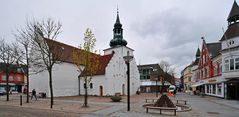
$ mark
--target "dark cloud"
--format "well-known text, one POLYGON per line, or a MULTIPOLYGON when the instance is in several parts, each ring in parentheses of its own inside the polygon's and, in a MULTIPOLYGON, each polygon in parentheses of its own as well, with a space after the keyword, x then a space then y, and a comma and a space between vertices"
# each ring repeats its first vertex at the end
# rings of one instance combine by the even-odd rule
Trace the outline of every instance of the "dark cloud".
MULTIPOLYGON (((178 74, 179 75, 181 70, 187 65, 191 63, 195 58, 195 54, 198 47, 201 48, 201 36, 205 37, 207 42, 214 42, 219 40, 222 34, 221 28, 226 22, 226 16, 218 15, 216 19, 214 15, 207 15, 209 14, 204 15, 203 12, 196 12, 198 13, 187 11, 189 10, 182 7, 173 7, 173 8, 166 10, 162 12, 158 12, 145 19, 143 22, 134 22, 131 26, 131 30, 134 31, 135 35, 140 35, 142 43, 140 44, 147 42, 147 49, 140 52, 152 53, 149 58, 153 58, 150 60, 155 60, 158 62, 162 60, 168 60, 172 64, 176 66, 178 74), (217 18, 221 18, 219 21, 217 18)), ((143 58, 143 53, 138 55, 143 58)))

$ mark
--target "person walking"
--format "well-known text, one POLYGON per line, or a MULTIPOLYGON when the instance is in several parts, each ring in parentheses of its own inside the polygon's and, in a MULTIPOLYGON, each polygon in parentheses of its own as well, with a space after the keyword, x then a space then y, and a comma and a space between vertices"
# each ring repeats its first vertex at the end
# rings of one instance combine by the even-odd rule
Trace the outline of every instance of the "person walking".
POLYGON ((34 96, 36 101, 37 99, 36 92, 34 88, 32 91, 31 101, 34 96))

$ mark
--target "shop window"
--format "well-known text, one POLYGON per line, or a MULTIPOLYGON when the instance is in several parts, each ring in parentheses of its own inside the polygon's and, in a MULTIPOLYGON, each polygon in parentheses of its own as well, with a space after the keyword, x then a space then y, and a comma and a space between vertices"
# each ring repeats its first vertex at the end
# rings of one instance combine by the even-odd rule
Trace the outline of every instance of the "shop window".
POLYGON ((215 94, 216 94, 216 85, 214 83, 212 86, 212 93, 215 94))
POLYGON ((219 84, 217 86, 218 91, 217 94, 220 95, 222 94, 222 86, 223 85, 219 84))
POLYGON ((209 85, 206 85, 207 94, 208 93, 209 93, 210 88, 209 85))

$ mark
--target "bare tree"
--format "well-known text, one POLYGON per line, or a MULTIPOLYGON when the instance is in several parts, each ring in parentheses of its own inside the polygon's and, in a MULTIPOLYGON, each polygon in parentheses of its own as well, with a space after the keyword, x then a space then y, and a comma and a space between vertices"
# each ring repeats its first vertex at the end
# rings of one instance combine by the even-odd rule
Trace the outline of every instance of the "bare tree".
POLYGON ((83 107, 88 107, 88 87, 94 74, 100 69, 100 55, 97 55, 95 50, 95 53, 94 50, 96 40, 93 33, 92 32, 88 27, 84 35, 85 36, 84 39, 85 43, 84 41, 83 47, 81 47, 78 49, 74 50, 74 51, 72 54, 72 58, 74 62, 74 63, 78 68, 81 74, 80 75, 84 82, 85 95, 84 96, 84 103, 83 107), (83 68, 80 66, 84 66, 83 68))
POLYGON ((10 89, 9 82, 9 66, 13 64, 15 62, 16 62, 17 59, 15 55, 16 55, 15 50, 17 49, 13 46, 15 45, 11 45, 5 42, 5 39, 1 39, 0 42, 0 60, 4 63, 5 67, 4 65, 6 77, 6 85, 7 99, 5 100, 9 101, 9 93, 10 89))
MULTIPOLYGON (((171 64, 170 65, 168 61, 166 61, 162 60, 159 64, 161 68, 163 71, 163 76, 160 77, 160 79, 162 83, 162 87, 164 87, 165 77, 168 75, 174 76, 175 72, 175 66, 174 68, 171 64)), ((171 83, 174 83, 174 78, 173 77, 170 79, 171 83)), ((162 94, 162 89, 161 92, 162 94)))
MULTIPOLYGON (((29 30, 27 28, 25 29, 17 29, 17 32, 18 33, 14 34, 17 42, 21 44, 23 48, 23 51, 21 52, 17 51, 19 52, 17 53, 23 53, 20 55, 26 55, 18 58, 20 59, 17 62, 18 66, 22 68, 22 70, 26 76, 27 80, 27 92, 26 90, 27 96, 27 101, 25 102, 29 103, 29 61, 30 57, 29 59, 30 43, 31 45, 30 41, 33 37, 34 33, 33 33, 29 30), (20 64, 25 64, 26 69, 23 70, 23 66, 20 64)), ((28 22, 27 24, 30 26, 28 22)), ((21 51, 20 46, 19 49, 21 51)))
POLYGON ((59 44, 57 45, 54 40, 56 40, 57 36, 61 33, 61 28, 62 26, 60 22, 56 22, 52 19, 48 18, 47 20, 42 20, 41 22, 37 21, 31 22, 27 24, 27 32, 30 36, 32 38, 30 38, 32 45, 30 52, 31 50, 31 59, 30 63, 32 63, 32 68, 31 69, 35 72, 41 72, 46 70, 48 72, 49 78, 49 84, 50 90, 51 102, 50 109, 51 107, 52 109, 54 100, 53 99, 53 95, 52 74, 53 66, 58 63, 60 63, 61 57, 63 56, 62 51, 64 50, 59 44))

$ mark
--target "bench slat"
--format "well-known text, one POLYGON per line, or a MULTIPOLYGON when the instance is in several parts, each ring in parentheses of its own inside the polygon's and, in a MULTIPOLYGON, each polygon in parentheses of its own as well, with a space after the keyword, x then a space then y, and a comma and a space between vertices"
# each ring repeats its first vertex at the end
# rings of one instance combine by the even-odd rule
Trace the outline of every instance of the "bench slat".
POLYGON ((161 107, 157 107, 145 106, 146 110, 147 114, 148 113, 148 109, 156 109, 160 110, 160 114, 162 114, 161 110, 174 110, 174 116, 176 116, 176 112, 177 108, 173 108, 161 107))

